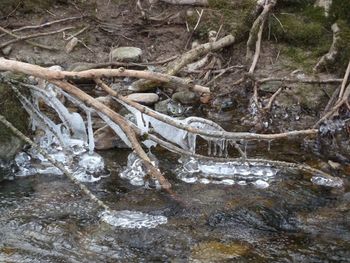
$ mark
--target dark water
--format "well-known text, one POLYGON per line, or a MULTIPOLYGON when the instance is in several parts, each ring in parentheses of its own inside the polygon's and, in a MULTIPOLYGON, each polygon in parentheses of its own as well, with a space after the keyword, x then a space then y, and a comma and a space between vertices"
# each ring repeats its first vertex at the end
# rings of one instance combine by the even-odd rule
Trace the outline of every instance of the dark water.
MULTIPOLYGON (((166 215, 169 223, 150 229, 120 229, 99 221, 98 216, 101 210, 85 196, 81 194, 75 186, 63 176, 40 176, 28 177, 0 183, 0 262, 350 262, 350 188, 336 189, 313 185, 310 181, 310 176, 296 171, 282 172, 270 183, 270 188, 258 189, 251 185, 242 186, 238 185, 231 186, 208 184, 187 184, 177 179, 173 173, 177 157, 163 152, 157 152, 163 170, 173 185, 173 189, 184 202, 179 204, 163 192, 133 186, 118 177, 118 173, 126 161, 128 151, 113 151, 104 153, 112 176, 88 185, 91 190, 115 210, 133 210, 145 212, 154 215, 166 215)), ((299 160, 308 159, 289 146, 285 146, 290 152, 284 159, 299 160)))

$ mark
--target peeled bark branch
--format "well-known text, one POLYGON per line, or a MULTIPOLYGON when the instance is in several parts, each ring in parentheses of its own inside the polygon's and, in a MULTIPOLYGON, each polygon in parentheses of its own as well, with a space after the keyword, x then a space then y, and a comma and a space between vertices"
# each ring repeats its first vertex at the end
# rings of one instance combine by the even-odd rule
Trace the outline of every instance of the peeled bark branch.
POLYGON ((7 70, 21 72, 29 75, 33 75, 45 79, 53 79, 57 80, 74 79, 79 79, 83 78, 92 79, 106 77, 131 77, 145 79, 149 79, 155 81, 172 84, 175 87, 182 86, 199 93, 210 93, 209 88, 198 85, 194 85, 191 81, 187 80, 181 78, 160 73, 147 71, 127 70, 123 68, 115 69, 94 69, 83 71, 78 72, 64 71, 53 71, 39 66, 17 61, 9 60, 4 58, 0 58, 0 70, 7 70))

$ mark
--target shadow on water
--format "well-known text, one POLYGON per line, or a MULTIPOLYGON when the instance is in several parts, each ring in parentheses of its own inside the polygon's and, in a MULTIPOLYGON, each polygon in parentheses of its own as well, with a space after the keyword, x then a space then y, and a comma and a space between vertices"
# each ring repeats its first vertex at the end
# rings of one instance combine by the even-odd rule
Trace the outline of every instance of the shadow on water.
MULTIPOLYGON (((0 261, 9 262, 233 262, 350 262, 350 195, 347 188, 335 189, 313 185, 310 181, 310 176, 296 171, 279 172, 277 176, 271 180, 268 188, 260 189, 252 185, 186 184, 176 177, 175 172, 178 165, 177 156, 161 151, 156 152, 162 168, 173 185, 174 191, 189 205, 185 207, 174 201, 161 191, 133 186, 117 175, 126 164, 128 151, 117 150, 102 153, 112 174, 98 182, 88 184, 89 188, 101 199, 116 210, 134 210, 168 217, 168 223, 155 228, 129 229, 116 228, 99 221, 99 209, 63 176, 38 175, 0 183, 0 261)), ((288 147, 293 154, 279 157, 286 159, 304 161, 313 158, 301 156, 299 148, 275 143, 275 147, 288 147)), ((262 155, 267 146, 259 146, 262 155)), ((273 153, 266 153, 274 158, 273 153)))

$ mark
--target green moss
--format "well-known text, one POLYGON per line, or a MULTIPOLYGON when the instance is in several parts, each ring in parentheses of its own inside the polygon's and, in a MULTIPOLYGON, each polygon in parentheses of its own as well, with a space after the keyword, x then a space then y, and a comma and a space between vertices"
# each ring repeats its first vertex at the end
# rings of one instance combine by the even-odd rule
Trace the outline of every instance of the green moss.
POLYGON ((329 18, 330 18, 332 22, 334 22, 340 19, 340 20, 344 20, 349 26, 350 24, 350 1, 348 0, 333 0, 332 3, 329 13, 329 18))
POLYGON ((293 14, 280 14, 271 18, 271 27, 272 32, 278 41, 284 41, 292 45, 297 46, 302 46, 326 44, 330 44, 332 39, 332 34, 326 30, 322 24, 305 18, 305 17, 293 14))
MULTIPOLYGON (((255 7, 255 0, 240 0, 236 1, 218 0, 209 0, 209 8, 204 12, 199 25, 195 33, 197 38, 207 40, 207 35, 210 30, 218 30, 222 24, 223 27, 222 30, 227 33, 230 33, 236 36, 237 40, 242 40, 244 36, 248 33, 253 19, 251 16, 252 12, 255 7)), ((193 27, 197 23, 198 17, 196 13, 194 13, 193 16, 188 18, 188 23, 193 27)))

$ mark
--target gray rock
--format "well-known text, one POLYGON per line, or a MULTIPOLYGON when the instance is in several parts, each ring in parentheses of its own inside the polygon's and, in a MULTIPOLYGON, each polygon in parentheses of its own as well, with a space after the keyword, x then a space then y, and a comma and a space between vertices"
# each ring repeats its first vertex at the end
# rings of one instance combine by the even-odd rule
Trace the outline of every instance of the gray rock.
POLYGON ((159 100, 159 96, 157 94, 153 93, 134 93, 132 94, 126 96, 126 97, 131 100, 145 105, 152 105, 158 101, 159 100))
POLYGON ((173 116, 178 117, 183 115, 185 111, 185 108, 178 102, 176 102, 171 99, 166 99, 168 100, 161 101, 155 104, 155 110, 161 113, 167 114, 173 116))
POLYGON ((2 49, 2 54, 3 52, 4 56, 7 56, 11 53, 12 49, 12 45, 9 45, 7 46, 2 49))
POLYGON ((106 150, 114 148, 129 148, 115 133, 108 125, 105 126, 95 131, 94 135, 95 145, 95 149, 100 150, 106 150))
POLYGON ((67 44, 65 48, 66 53, 68 53, 72 52, 74 48, 75 48, 79 41, 78 38, 74 37, 67 43, 67 44))
POLYGON ((180 91, 182 92, 177 92, 172 95, 172 99, 186 105, 187 104, 194 104, 198 102, 199 102, 199 97, 196 93, 188 91, 180 91))
POLYGON ((132 62, 136 62, 140 61, 142 55, 142 51, 140 48, 134 47, 120 47, 113 49, 110 53, 109 58, 110 56, 110 61, 117 61, 132 62))

